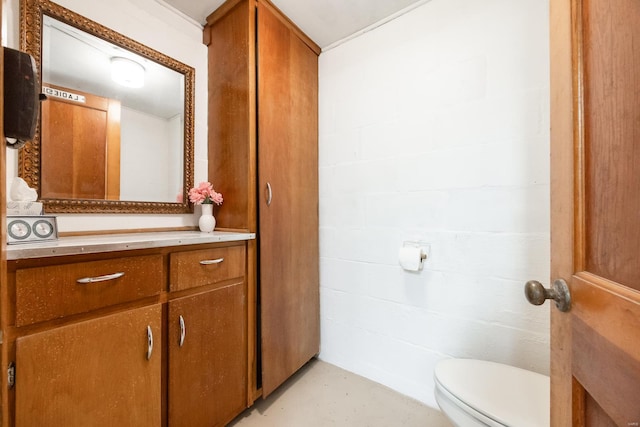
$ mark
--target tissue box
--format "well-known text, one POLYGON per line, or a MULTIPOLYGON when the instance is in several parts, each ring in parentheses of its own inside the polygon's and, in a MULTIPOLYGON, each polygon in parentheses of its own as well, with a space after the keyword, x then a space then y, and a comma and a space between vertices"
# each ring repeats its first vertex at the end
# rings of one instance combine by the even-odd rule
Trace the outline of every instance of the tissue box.
POLYGON ((41 215, 43 210, 42 203, 38 202, 33 202, 7 201, 7 215, 41 215))

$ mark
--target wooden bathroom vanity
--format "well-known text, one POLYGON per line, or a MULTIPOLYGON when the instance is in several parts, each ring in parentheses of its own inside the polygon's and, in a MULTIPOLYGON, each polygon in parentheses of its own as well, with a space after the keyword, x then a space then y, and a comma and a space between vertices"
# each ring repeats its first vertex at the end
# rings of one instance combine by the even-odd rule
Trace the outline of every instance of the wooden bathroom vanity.
POLYGON ((28 426, 86 426, 90 425, 171 426, 224 425, 252 403, 247 401, 248 373, 248 322, 246 266, 246 242, 255 238, 254 233, 232 233, 167 232, 94 237, 62 238, 57 242, 34 246, 20 245, 7 247, 8 282, 2 289, 3 366, 9 366, 6 381, 8 389, 4 402, 3 425, 28 426))

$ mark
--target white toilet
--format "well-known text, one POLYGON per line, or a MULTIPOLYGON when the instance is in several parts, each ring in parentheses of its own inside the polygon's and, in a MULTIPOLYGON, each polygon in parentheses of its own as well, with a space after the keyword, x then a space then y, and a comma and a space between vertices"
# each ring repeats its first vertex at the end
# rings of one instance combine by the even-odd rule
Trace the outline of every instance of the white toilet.
POLYGON ((470 359, 447 359, 439 362, 436 366, 434 375, 436 400, 443 413, 458 427, 490 426, 500 427, 550 427, 550 380, 548 376, 507 365, 486 361, 470 359))

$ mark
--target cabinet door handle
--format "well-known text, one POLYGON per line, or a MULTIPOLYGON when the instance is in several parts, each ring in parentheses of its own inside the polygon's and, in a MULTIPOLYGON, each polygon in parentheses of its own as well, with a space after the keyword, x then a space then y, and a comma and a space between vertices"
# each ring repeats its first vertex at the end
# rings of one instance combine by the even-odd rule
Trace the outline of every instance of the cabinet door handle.
POLYGON ((201 260, 199 263, 202 265, 207 265, 218 264, 224 261, 224 258, 217 258, 219 259, 205 260, 201 260))
POLYGON ((272 190, 271 186, 269 182, 267 182, 266 185, 267 194, 266 205, 269 206, 271 205, 272 199, 273 193, 272 195, 272 190))
POLYGON ((101 276, 93 277, 88 277, 77 279, 77 283, 82 284, 90 284, 90 283, 106 281, 113 280, 122 277, 126 273, 122 272, 116 272, 118 273, 109 274, 101 276))
POLYGON ((182 315, 179 316, 180 336, 179 343, 179 347, 183 346, 186 334, 186 330, 185 323, 184 319, 182 315))
POLYGON ((150 360, 151 356, 152 356, 154 343, 153 340, 153 333, 150 325, 148 325, 147 328, 147 345, 148 343, 146 358, 148 360, 150 360))

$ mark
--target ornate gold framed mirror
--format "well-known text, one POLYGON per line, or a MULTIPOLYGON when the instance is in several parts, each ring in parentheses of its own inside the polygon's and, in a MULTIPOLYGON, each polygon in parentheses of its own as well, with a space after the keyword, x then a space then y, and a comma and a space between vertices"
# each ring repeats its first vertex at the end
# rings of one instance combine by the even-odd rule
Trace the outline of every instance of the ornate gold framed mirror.
POLYGON ((20 17, 20 48, 33 56, 37 64, 43 92, 48 99, 42 102, 40 122, 35 138, 21 150, 18 161, 18 174, 38 193, 47 213, 184 213, 193 211, 186 195, 193 184, 194 124, 194 99, 195 69, 48 0, 21 0, 20 17))

